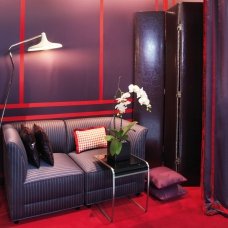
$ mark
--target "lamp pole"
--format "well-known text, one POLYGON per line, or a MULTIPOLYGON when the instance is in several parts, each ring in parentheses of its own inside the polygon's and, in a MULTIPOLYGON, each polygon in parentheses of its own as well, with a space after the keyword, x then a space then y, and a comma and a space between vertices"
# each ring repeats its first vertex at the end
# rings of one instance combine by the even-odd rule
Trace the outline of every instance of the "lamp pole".
POLYGON ((11 49, 22 44, 30 42, 33 40, 40 38, 41 38, 41 42, 36 45, 34 45, 28 48, 28 51, 37 51, 54 49, 63 47, 62 46, 62 44, 58 43, 53 43, 48 41, 45 32, 41 33, 41 34, 25 40, 11 45, 8 50, 8 52, 10 59, 12 67, 12 69, 8 84, 8 86, 6 94, 4 101, 4 104, 1 116, 0 123, 0 130, 2 127, 2 125, 5 112, 8 101, 9 96, 12 86, 14 75, 15 67, 12 54, 11 49))

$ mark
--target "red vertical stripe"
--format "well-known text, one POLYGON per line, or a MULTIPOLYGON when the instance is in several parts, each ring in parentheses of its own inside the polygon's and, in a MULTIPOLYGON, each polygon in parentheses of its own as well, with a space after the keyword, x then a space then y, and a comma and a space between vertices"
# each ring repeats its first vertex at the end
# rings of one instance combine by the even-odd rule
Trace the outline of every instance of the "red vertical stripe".
POLYGON ((168 9, 168 0, 163 0, 163 9, 164 11, 168 9))
POLYGON ((104 0, 100 0, 100 42, 99 59, 99 99, 102 100, 103 98, 103 86, 104 68, 104 0))
MULTIPOLYGON (((24 103, 24 45, 22 44, 19 49, 20 53, 19 73, 19 103, 24 103)), ((26 0, 21 0, 20 3, 21 3, 20 8, 20 41, 23 41, 25 38, 25 5, 26 0)))
POLYGON ((172 0, 172 6, 176 4, 176 0, 172 0))
POLYGON ((159 0, 155 0, 155 10, 158 11, 159 9, 159 0))
MULTIPOLYGON (((215 148, 215 119, 216 113, 215 115, 216 95, 216 63, 217 65, 216 56, 216 39, 215 22, 214 15, 213 16, 212 23, 212 66, 212 88, 211 114, 211 199, 213 203, 214 201, 214 170, 215 148)), ((212 11, 213 13, 214 14, 214 9, 212 9, 212 11)))

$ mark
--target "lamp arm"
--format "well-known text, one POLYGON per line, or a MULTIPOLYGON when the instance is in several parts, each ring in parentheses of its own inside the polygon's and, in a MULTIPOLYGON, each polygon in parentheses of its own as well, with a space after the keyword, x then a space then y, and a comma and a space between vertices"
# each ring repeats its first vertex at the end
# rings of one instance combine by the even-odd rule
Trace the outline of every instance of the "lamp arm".
POLYGON ((40 35, 33 37, 20 42, 13 44, 9 47, 8 51, 9 53, 11 49, 16 46, 26 43, 41 37, 41 35, 40 35))
MULTIPOLYGON (((43 43, 52 43, 47 40, 45 33, 41 33, 41 34, 28 39, 22 41, 11 45, 8 50, 8 54, 9 54, 12 66, 12 70, 8 84, 8 86, 6 96, 4 102, 4 104, 0 121, 0 129, 2 128, 2 124, 4 115, 5 114, 6 106, 7 105, 9 96, 11 89, 14 76, 14 70, 15 68, 13 58, 11 51, 11 49, 22 44, 29 42, 38 38, 41 38, 41 42, 42 42, 42 38, 44 39, 43 43)), ((36 49, 36 51, 41 50, 47 50, 57 48, 59 48, 63 46, 60 44, 55 44, 55 46, 50 48, 45 47, 44 49, 39 49, 41 48, 36 49)))
POLYGON ((15 67, 14 64, 12 53, 9 51, 10 60, 12 65, 12 69, 9 81, 6 95, 4 103, 4 105, 1 117, 0 124, 0 128, 1 130, 4 114, 5 114, 6 106, 8 102, 9 95, 12 87, 12 85, 14 74, 15 67))
POLYGON ((6 96, 4 102, 4 104, 1 117, 0 122, 0 129, 2 128, 2 124, 4 115, 5 114, 6 106, 8 102, 9 95, 12 87, 13 77, 14 79, 14 73, 15 67, 12 54, 10 50, 16 46, 26 43, 41 37, 41 35, 39 35, 22 41, 11 45, 8 50, 8 53, 10 57, 10 59, 12 66, 12 70, 8 84, 8 86, 6 96))

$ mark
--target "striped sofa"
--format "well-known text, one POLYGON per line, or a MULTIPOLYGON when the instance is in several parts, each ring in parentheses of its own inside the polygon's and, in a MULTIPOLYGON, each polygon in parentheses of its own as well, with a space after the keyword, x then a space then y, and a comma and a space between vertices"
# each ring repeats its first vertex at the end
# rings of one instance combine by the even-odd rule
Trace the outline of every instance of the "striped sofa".
MULTIPOLYGON (((35 216, 47 214, 72 208, 77 208, 84 205, 91 205, 112 198, 112 177, 111 172, 94 158, 95 154, 105 153, 107 149, 103 148, 90 150, 79 154, 75 153, 75 144, 72 131, 76 128, 89 128, 99 126, 104 126, 109 129, 113 117, 91 117, 86 118, 59 120, 45 120, 33 121, 15 122, 4 124, 3 129, 4 155, 4 167, 5 185, 10 216, 13 221, 17 221, 35 216), (41 161, 41 165, 39 169, 29 164, 24 146, 18 133, 22 123, 27 127, 32 128, 34 123, 42 127, 47 134, 54 150, 54 166, 51 166, 46 163, 41 161)), ((141 193, 144 189, 144 173, 133 177, 126 177, 119 179, 116 183, 116 196, 124 196, 130 194, 141 193)), ((130 131, 129 135, 129 139, 131 143, 131 153, 143 158, 145 157, 145 141, 147 132, 146 128, 136 124, 135 131, 130 131)), ((123 125, 126 125, 129 121, 123 120, 123 125)), ((117 119, 117 121, 117 127, 119 124, 117 119)))

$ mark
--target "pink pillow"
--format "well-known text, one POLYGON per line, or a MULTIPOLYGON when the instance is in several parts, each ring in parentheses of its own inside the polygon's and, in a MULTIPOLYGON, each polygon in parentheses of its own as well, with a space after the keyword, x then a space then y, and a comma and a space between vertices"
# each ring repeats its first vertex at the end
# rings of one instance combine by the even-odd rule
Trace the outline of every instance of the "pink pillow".
POLYGON ((76 147, 76 153, 81 153, 82 151, 86 151, 86 150, 98 148, 107 147, 107 141, 105 140, 106 132, 104 127, 93 127, 95 128, 83 129, 75 129, 74 132, 74 136, 76 147))
POLYGON ((158 167, 150 169, 150 182, 154 184, 158 189, 163 188, 174 184, 181 183, 187 181, 187 179, 183 176, 175 171, 168 168, 164 166, 160 166, 162 167, 158 167))
POLYGON ((168 186, 161 189, 159 189, 157 188, 152 185, 150 187, 150 195, 158 199, 163 201, 168 200, 175 199, 182 196, 186 194, 187 192, 182 186, 178 184, 173 184, 175 185, 168 186))

